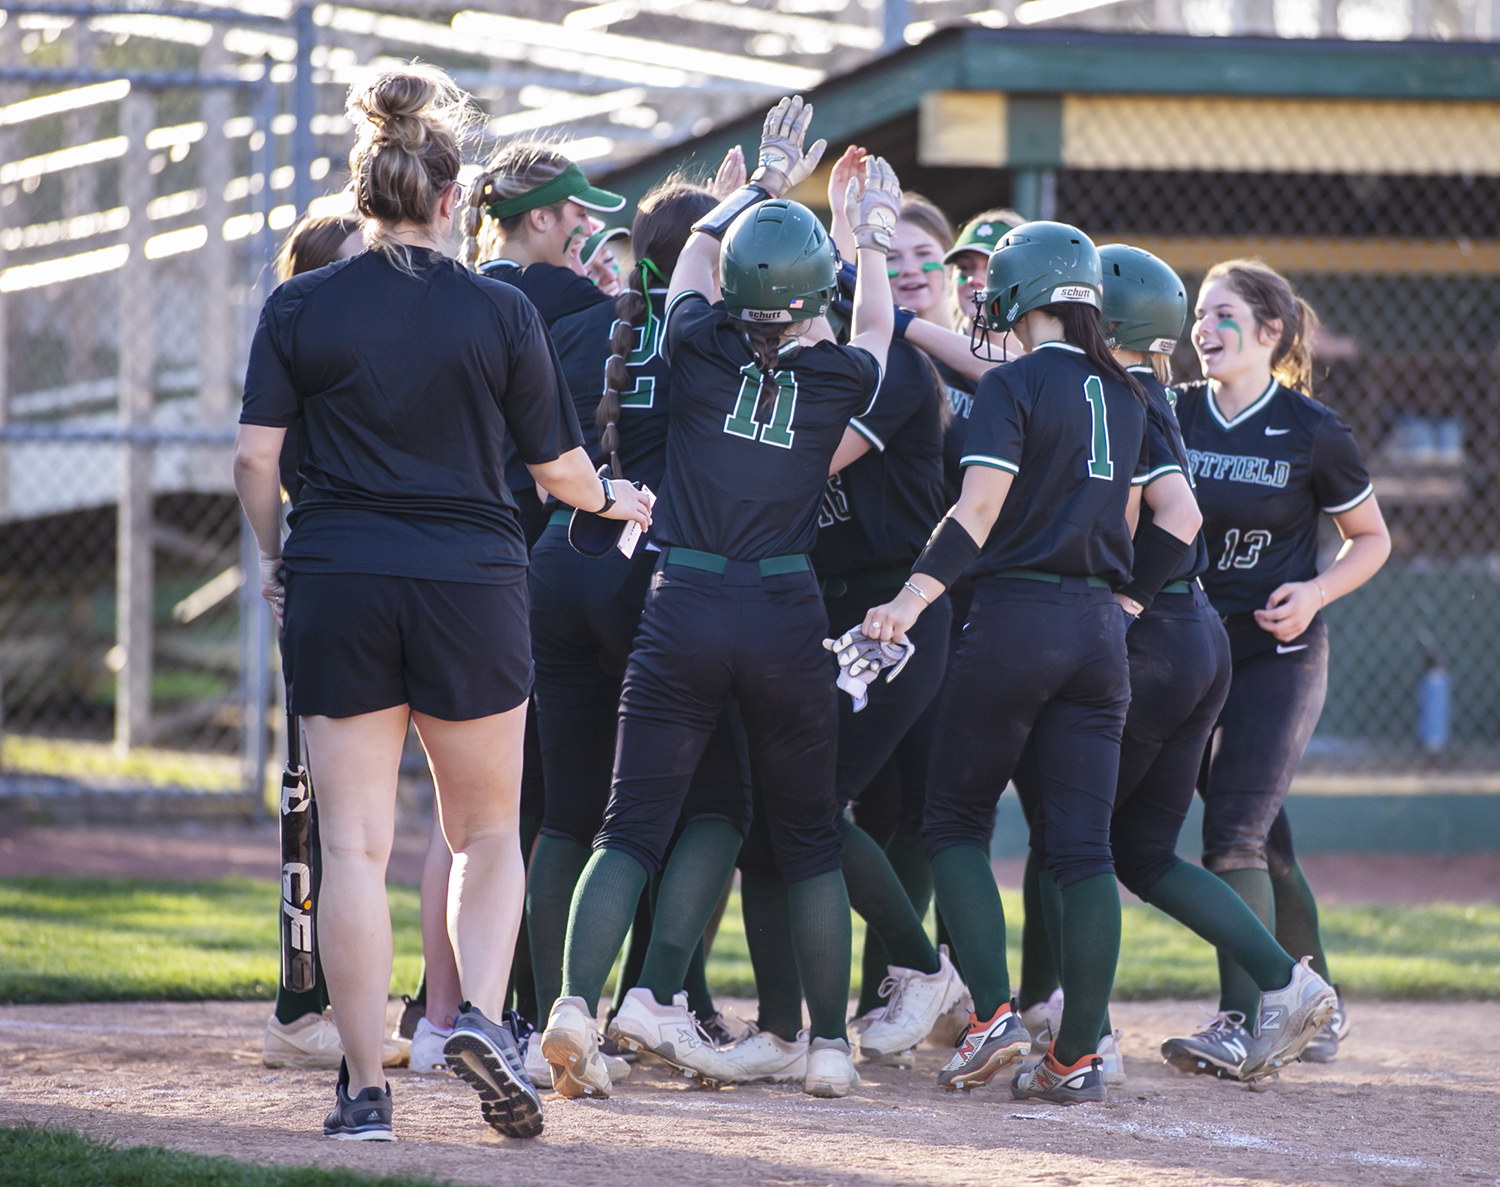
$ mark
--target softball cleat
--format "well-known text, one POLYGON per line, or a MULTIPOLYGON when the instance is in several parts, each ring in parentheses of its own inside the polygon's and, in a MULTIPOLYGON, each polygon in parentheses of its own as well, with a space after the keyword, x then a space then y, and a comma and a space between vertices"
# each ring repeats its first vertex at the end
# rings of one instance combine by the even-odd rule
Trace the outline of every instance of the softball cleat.
POLYGON ((937 1083, 940 1088, 966 1090, 986 1084, 1001 1070, 1024 1057, 1030 1051, 1031 1041, 1024 1024, 1007 1002, 998 1009, 992 1019, 982 1022, 971 1012, 968 1029, 952 1058, 939 1073, 937 1083))
POLYGON ((803 1088, 804 1093, 821 1098, 841 1098, 847 1096, 862 1083, 849 1046, 846 1040, 822 1038, 811 1040, 808 1050, 803 1088))
POLYGON ((619 1011, 609 1025, 609 1035, 624 1047, 652 1053, 707 1088, 717 1088, 734 1081, 736 1068, 717 1051, 687 1005, 687 995, 683 991, 675 994, 671 1005, 659 1004, 650 990, 637 986, 626 993, 619 1011))
POLYGON ((1098 1054, 1088 1054, 1069 1067, 1062 1067, 1050 1050, 1035 1070, 1019 1072, 1011 1082, 1011 1096, 1017 1100, 1036 1099, 1064 1105, 1105 1102, 1107 1096, 1102 1061, 1098 1054))
POLYGON ((1337 1056, 1341 1042, 1346 1038, 1351 1028, 1350 1022, 1341 993, 1337 986, 1333 986, 1336 997, 1336 1005, 1328 1021, 1323 1024, 1302 1051, 1301 1057, 1304 1061, 1320 1063, 1332 1062, 1337 1056))
MULTIPOLYGON (((880 994, 888 1000, 881 1015, 866 1027, 858 1039, 861 1059, 872 1062, 886 1062, 889 1058, 907 1053, 928 1036, 939 1019, 954 1005, 967 995, 967 990, 945 951, 939 953, 939 970, 926 975, 913 969, 888 966, 888 976, 880 987, 880 994)), ((910 1062, 896 1066, 910 1066, 910 1062)))
POLYGON ((734 1083, 790 1083, 803 1081, 807 1074, 809 1040, 806 1031, 801 1032, 794 1041, 787 1041, 772 1033, 761 1030, 752 1023, 748 1032, 732 1045, 720 1048, 718 1054, 736 1069, 734 1083))
POLYGON ((1335 990, 1310 968, 1311 956, 1306 956, 1295 966, 1287 986, 1280 990, 1262 993, 1257 1029, 1239 1073, 1240 1080, 1252 1081, 1271 1075, 1298 1059, 1308 1044, 1331 1019, 1339 1002, 1335 990))
POLYGON ((1245 1026, 1244 1015, 1237 1011, 1225 1011, 1216 1015, 1196 1033, 1190 1036, 1170 1038, 1162 1043, 1161 1050, 1164 1060, 1179 1071, 1235 1079, 1239 1077, 1240 1069, 1249 1053, 1253 1037, 1245 1026))
POLYGON ((1060 1026, 1064 1002, 1063 991, 1058 987, 1046 1000, 1033 1003, 1020 1014, 1032 1038, 1033 1050, 1046 1050, 1055 1038, 1060 1026))
POLYGON ((556 999, 541 1038, 541 1052, 551 1069, 553 1088, 568 1100, 587 1097, 604 1098, 610 1096, 611 1078, 599 1048, 600 1038, 594 1018, 581 998, 573 996, 556 999))
POLYGON ((1123 1059, 1120 1049, 1122 1032, 1118 1029, 1100 1038, 1097 1048, 1097 1053, 1101 1060, 1103 1082, 1107 1088, 1123 1088, 1126 1082, 1123 1059))

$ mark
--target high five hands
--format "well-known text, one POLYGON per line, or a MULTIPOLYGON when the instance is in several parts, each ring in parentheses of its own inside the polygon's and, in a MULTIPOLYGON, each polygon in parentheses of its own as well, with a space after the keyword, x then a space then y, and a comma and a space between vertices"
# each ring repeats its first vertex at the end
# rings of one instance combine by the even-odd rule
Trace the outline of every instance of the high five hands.
POLYGON ((757 168, 749 180, 775 198, 780 198, 809 176, 818 164, 826 148, 826 141, 820 139, 804 151, 803 144, 813 113, 812 105, 805 102, 800 95, 781 99, 768 113, 764 122, 757 168))

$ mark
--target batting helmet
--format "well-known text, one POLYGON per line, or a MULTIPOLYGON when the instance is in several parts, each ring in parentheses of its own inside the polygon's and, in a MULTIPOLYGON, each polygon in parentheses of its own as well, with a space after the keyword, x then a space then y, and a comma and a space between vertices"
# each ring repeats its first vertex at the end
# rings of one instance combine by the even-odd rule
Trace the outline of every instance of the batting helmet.
POLYGON ((989 330, 1008 331, 1025 312, 1047 305, 1074 302, 1100 307, 1101 265, 1097 248, 1084 233, 1071 225, 1046 221, 1026 222, 1005 235, 989 258, 983 304, 989 330))
POLYGON ((754 323, 793 323, 821 316, 837 294, 835 250, 823 226, 807 207, 789 200, 773 200, 760 203, 735 219, 723 238, 720 255, 720 283, 728 314, 736 319, 754 323))
POLYGON ((1123 244, 1109 244, 1098 249, 1104 275, 1102 313, 1108 344, 1113 348, 1171 355, 1179 341, 1186 321, 1187 303, 1184 285, 1173 269, 1159 258, 1144 250, 1123 244))

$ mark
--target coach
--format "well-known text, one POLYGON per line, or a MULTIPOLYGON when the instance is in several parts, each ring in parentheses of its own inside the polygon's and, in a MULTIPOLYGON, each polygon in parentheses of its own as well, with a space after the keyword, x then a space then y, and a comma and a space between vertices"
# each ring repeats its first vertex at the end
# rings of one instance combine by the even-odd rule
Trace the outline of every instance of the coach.
POLYGON ((284 624, 284 667, 291 711, 303 718, 320 804, 324 872, 318 920, 323 964, 347 1062, 325 1134, 351 1138, 391 1137, 390 1104, 380 1059, 393 952, 383 874, 393 839, 397 771, 409 719, 415 722, 434 774, 443 832, 454 854, 447 920, 467 1004, 448 1048, 490 1092, 484 1116, 500 1131, 523 1137, 540 1130, 540 1109, 510 1075, 514 1047, 498 1025, 524 894, 517 815, 525 705, 532 681, 524 540, 502 466, 507 433, 538 482, 569 504, 649 526, 649 509, 628 482, 602 483, 591 467, 556 356, 536 310, 515 288, 471 273, 441 253, 462 200, 458 135, 468 100, 441 71, 401 66, 351 93, 348 110, 359 134, 349 162, 368 251, 287 281, 266 302, 251 351, 235 464, 236 486, 259 544, 261 591, 284 624), (277 459, 285 430, 300 412, 307 430, 300 494, 284 549, 280 540, 277 459))

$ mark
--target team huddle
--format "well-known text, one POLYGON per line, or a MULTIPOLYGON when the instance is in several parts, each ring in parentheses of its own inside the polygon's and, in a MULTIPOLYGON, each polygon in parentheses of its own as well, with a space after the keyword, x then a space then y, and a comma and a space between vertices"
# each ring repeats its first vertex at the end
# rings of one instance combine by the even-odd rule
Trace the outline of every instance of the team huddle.
POLYGON ((1301 1059, 1332 1060, 1350 1024, 1330 975, 1282 804, 1327 692, 1328 639, 1320 608, 1370 579, 1390 542, 1352 434, 1311 392, 1316 316, 1282 276, 1258 261, 1230 260, 1209 270, 1193 305, 1172 267, 1145 251, 995 208, 955 231, 937 204, 907 192, 887 162, 852 146, 828 170, 828 224, 789 196, 821 163, 808 103, 786 98, 769 111, 753 168, 733 149, 707 185, 674 174, 642 197, 628 232, 603 223, 626 199, 591 185, 559 144, 503 146, 466 190, 458 181, 463 96, 441 72, 401 66, 350 94, 357 221, 307 220, 292 234, 251 351, 235 479, 261 550, 261 585, 280 622, 289 709, 304 725, 322 846, 313 891, 321 975, 306 993, 282 989, 265 1040, 268 1065, 340 1067, 330 1138, 394 1138, 386 1065, 455 1073, 477 1090, 486 1122, 512 1138, 542 1132, 542 1091, 607 1098, 644 1053, 706 1086, 775 1081, 827 1098, 856 1091, 862 1064, 910 1067, 922 1043, 951 1050, 936 1085, 966 1091, 1000 1079, 1015 1100, 1098 1103, 1126 1077, 1108 1007, 1121 943, 1120 883, 1216 946, 1222 997, 1212 1020, 1161 1045, 1178 1070, 1255 1082, 1301 1059), (424 983, 395 1036, 384 1033, 392 947, 382 879, 394 829, 397 772, 409 721, 427 752, 438 802, 422 886, 424 983), (1030 828, 1021 978, 1013 985, 990 847, 999 796, 1014 782, 1030 828), (754 1022, 732 1025, 716 1009, 703 969, 736 871, 759 1006, 754 1022), (1175 855, 1195 791, 1205 802, 1202 866, 1175 855), (1190 314, 1202 382, 1174 385, 1170 364, 1190 314), (859 1005, 849 1014, 853 909, 867 923, 859 1005), (1319 560, 1320 516, 1338 525, 1343 547, 1319 560), (623 947, 626 956, 606 1016, 600 1004, 623 947), (457 224, 464 241, 458 261, 442 253, 457 224))

